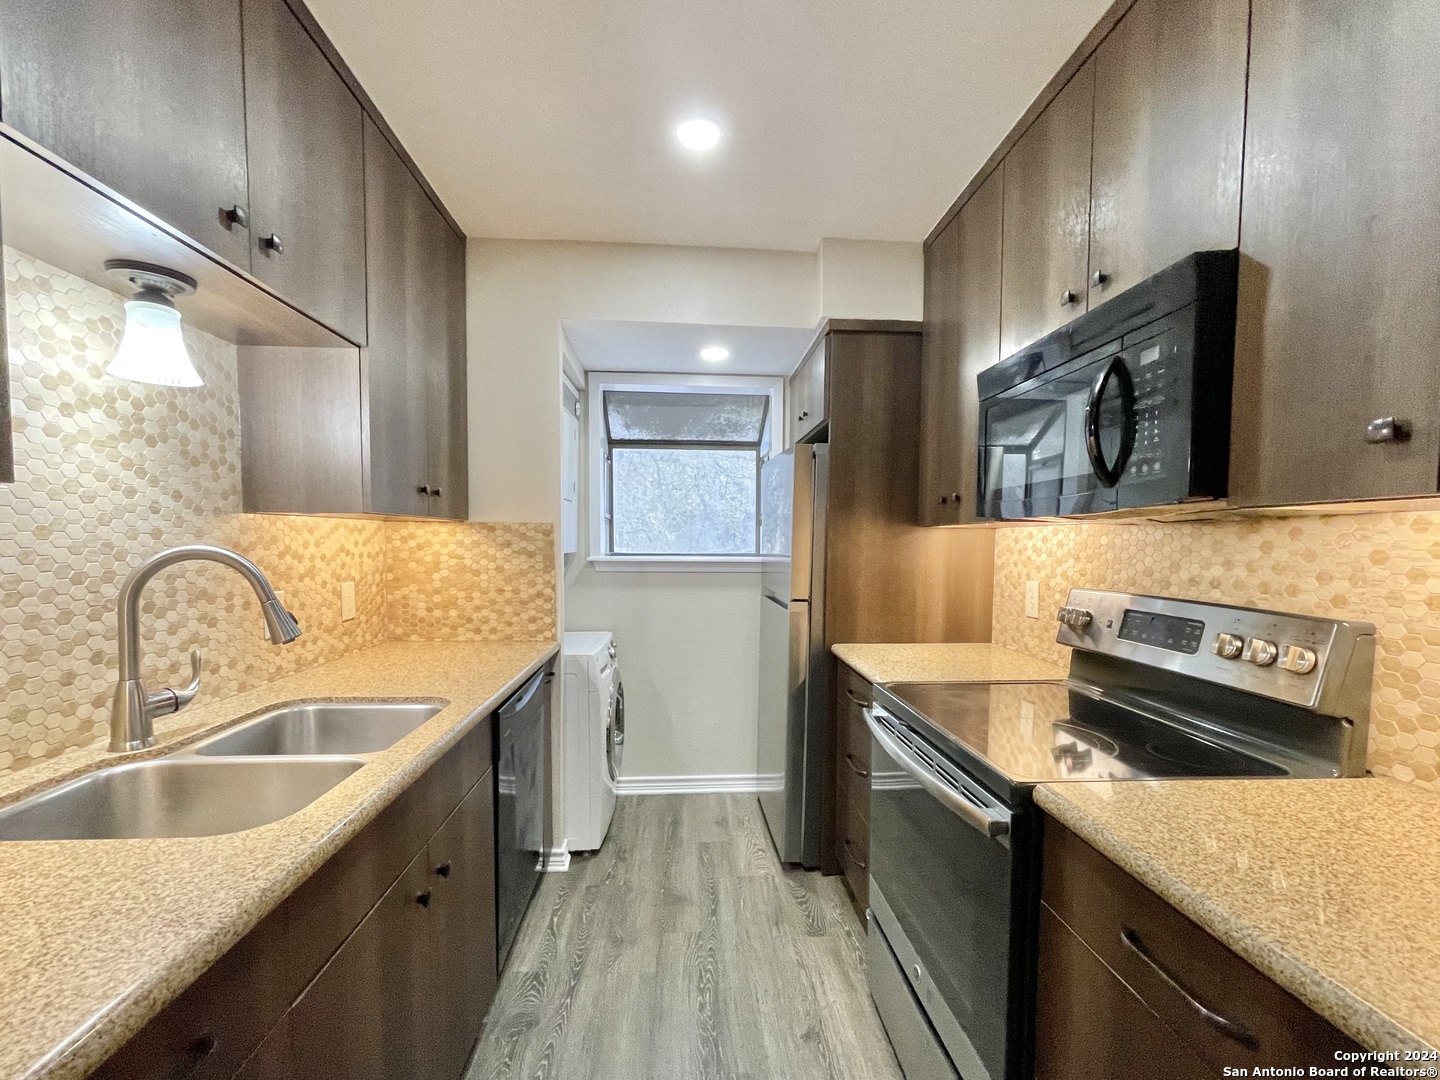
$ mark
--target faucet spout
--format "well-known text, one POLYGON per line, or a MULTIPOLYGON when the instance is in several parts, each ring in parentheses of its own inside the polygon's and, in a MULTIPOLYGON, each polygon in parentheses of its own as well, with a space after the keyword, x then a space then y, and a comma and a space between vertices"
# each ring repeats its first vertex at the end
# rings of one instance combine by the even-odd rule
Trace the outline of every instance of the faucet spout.
POLYGON ((140 680, 139 625, 140 598, 146 585, 162 570, 185 561, 211 561, 230 567, 244 577, 257 595, 272 642, 288 645, 302 634, 294 617, 281 605, 268 579, 253 562, 232 550, 212 545, 183 545, 161 551, 133 570, 121 586, 117 602, 119 663, 119 677, 112 708, 109 750, 118 753, 146 748, 154 744, 153 717, 178 711, 194 697, 199 688, 200 654, 192 654, 193 682, 181 692, 168 689, 153 693, 146 690, 140 680))

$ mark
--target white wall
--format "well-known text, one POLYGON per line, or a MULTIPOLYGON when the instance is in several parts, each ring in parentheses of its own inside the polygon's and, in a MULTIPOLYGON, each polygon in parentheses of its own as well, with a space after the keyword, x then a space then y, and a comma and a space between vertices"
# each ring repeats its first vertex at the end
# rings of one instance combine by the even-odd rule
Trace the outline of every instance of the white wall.
POLYGON ((923 305, 923 249, 920 243, 904 243, 826 238, 821 243, 817 254, 821 312, 824 317, 921 320, 923 305))

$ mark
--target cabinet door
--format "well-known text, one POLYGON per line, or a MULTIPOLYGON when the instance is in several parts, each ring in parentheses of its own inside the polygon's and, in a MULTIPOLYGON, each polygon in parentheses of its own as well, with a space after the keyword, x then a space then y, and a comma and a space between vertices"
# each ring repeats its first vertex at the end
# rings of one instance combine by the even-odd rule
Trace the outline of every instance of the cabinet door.
POLYGON ((0 119, 231 262, 249 269, 249 233, 224 219, 226 209, 248 204, 240 0, 90 0, 57 4, 51 0, 6 0, 0 37, 0 119))
POLYGON ((429 844, 429 862, 435 894, 431 912, 432 949, 436 963, 431 1000, 434 1009, 435 1076, 441 1080, 459 1080, 494 996, 498 981, 496 924, 494 783, 491 772, 476 785, 429 844))
POLYGON ((1095 57, 1095 93, 1088 294, 1091 308, 1194 251, 1233 248, 1238 244, 1249 8, 1248 0, 1139 0, 1102 42, 1095 57))
POLYGON ((463 520, 468 516, 468 425, 465 293, 465 243, 428 199, 422 210, 433 264, 427 278, 433 291, 428 295, 422 332, 429 380, 429 451, 428 482, 432 492, 432 515, 463 520))
POLYGON ((793 441, 799 441, 825 421, 827 414, 826 374, 827 358, 827 343, 823 338, 802 363, 791 378, 790 387, 793 441))
POLYGON ((366 327, 363 129, 360 104, 283 0, 243 0, 246 126, 249 166, 253 273, 296 306, 358 344, 364 344, 366 327))
POLYGON ((1006 358, 1078 316, 1084 309, 1088 255, 1091 147, 1095 60, 1090 59, 1022 135, 1005 159, 1004 180, 1001 354, 1006 358))
POLYGON ((926 525, 966 524, 977 519, 978 401, 976 375, 1000 359, 1001 260, 1003 163, 973 195, 926 252, 925 330, 922 349, 921 426, 921 521, 926 525))
POLYGON ((433 895, 431 867, 422 851, 320 973, 288 1013, 294 1074, 303 1077, 341 1076, 349 1080, 403 1080, 431 1075, 432 1040, 430 1000, 434 992, 429 910, 433 895))
POLYGON ((1237 335, 1230 490, 1232 503, 1253 505, 1433 494, 1440 462, 1440 308, 1435 291, 1440 265, 1440 70, 1434 46, 1440 39, 1440 5, 1430 0, 1379 0, 1361 5, 1335 0, 1254 0, 1247 117, 1240 300, 1237 335), (1389 416, 1410 422, 1410 439, 1367 442, 1367 424, 1389 416))
POLYGON ((428 215, 434 210, 415 177, 369 117, 364 120, 366 253, 368 310, 368 339, 362 360, 366 436, 367 509, 378 514, 425 515, 434 512, 428 492, 430 383, 419 331, 433 311, 433 274, 437 260, 427 249, 428 215))

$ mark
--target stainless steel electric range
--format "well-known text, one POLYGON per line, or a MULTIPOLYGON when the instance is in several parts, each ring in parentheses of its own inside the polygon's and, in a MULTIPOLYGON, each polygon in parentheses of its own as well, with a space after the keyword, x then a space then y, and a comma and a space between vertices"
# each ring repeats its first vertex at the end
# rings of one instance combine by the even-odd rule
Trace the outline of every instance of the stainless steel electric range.
POLYGON ((1374 626, 1228 606, 1076 589, 1058 615, 1058 642, 1073 648, 1068 678, 1058 682, 888 684, 877 688, 867 718, 872 736, 869 973, 872 993, 907 1079, 1024 1080, 1032 1069, 1041 832, 1031 793, 1037 783, 1215 777, 1337 777, 1363 774, 1375 645, 1374 626))

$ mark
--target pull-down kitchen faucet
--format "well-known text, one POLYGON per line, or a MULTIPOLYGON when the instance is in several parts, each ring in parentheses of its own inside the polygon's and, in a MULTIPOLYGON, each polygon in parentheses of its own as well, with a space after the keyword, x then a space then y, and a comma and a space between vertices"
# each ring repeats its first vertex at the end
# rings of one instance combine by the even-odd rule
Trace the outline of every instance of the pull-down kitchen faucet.
POLYGON ((140 679, 139 637, 138 633, 139 601, 143 589, 158 572, 184 561, 213 561, 234 569, 251 585, 259 600, 272 643, 289 644, 302 634, 293 616, 283 608, 267 578, 254 563, 232 550, 210 545, 183 545, 161 551, 132 571, 120 588, 117 607, 118 622, 119 678, 113 701, 109 750, 116 753, 144 749, 154 744, 153 718, 176 712, 190 703, 199 691, 201 678, 201 652, 191 651, 192 680, 185 688, 147 692, 140 679))

